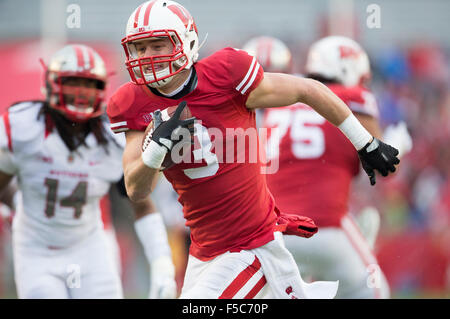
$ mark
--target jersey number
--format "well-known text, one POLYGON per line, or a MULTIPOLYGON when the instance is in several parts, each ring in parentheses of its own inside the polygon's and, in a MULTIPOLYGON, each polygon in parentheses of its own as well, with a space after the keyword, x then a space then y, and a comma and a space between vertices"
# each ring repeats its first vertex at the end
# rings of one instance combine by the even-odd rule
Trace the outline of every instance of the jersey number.
MULTIPOLYGON (((60 200, 59 204, 63 207, 70 207, 74 209, 74 218, 79 218, 82 213, 82 207, 86 204, 87 192, 87 181, 80 181, 76 186, 71 195, 60 200)), ((47 188, 45 215, 49 218, 53 217, 55 212, 58 187, 58 180, 54 179, 46 178, 44 183, 47 188)))
POLYGON ((185 169, 183 173, 191 179, 195 179, 207 177, 215 175, 219 169, 219 165, 217 156, 211 150, 213 145, 207 129, 207 128, 199 123, 195 123, 195 134, 200 142, 202 147, 193 151, 194 159, 197 161, 204 159, 207 165, 202 167, 185 169))
POLYGON ((299 159, 309 159, 321 157, 325 150, 325 137, 320 125, 326 121, 321 115, 312 110, 302 109, 293 110, 289 109, 282 109, 280 110, 272 110, 268 115, 266 124, 271 127, 277 127, 277 130, 273 130, 271 135, 267 142, 267 158, 272 159, 279 156, 279 146, 283 138, 287 133, 290 127, 290 138, 292 142, 291 149, 294 156, 299 159))

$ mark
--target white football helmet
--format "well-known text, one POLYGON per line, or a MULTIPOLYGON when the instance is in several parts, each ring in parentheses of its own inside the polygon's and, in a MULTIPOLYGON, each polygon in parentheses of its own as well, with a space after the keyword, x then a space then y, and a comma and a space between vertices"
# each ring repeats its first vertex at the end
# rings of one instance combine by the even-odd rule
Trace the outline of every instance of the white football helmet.
POLYGON ((48 66, 41 60, 45 70, 44 78, 45 86, 41 89, 45 96, 49 106, 57 110, 70 120, 76 122, 84 122, 92 118, 100 116, 104 111, 102 104, 104 97, 105 88, 107 79, 107 73, 104 62, 98 53, 90 47, 80 44, 72 44, 64 47, 55 53, 51 58, 48 66), (66 80, 72 78, 82 78, 96 80, 95 84, 96 88, 91 88, 79 86, 65 85, 66 80))
POLYGON ((306 73, 310 75, 317 75, 327 79, 334 80, 346 86, 353 86, 361 84, 370 78, 371 73, 369 60, 367 54, 357 42, 349 38, 341 36, 330 36, 321 39, 312 45, 308 53, 305 69, 306 73))
POLYGON ((292 70, 292 56, 289 48, 280 40, 272 37, 262 36, 260 37, 252 38, 244 45, 243 50, 255 57, 266 72, 271 72, 290 73, 292 70))
POLYGON ((122 45, 125 51, 126 57, 126 66, 132 80, 135 84, 148 85, 152 87, 161 87, 170 82, 174 75, 185 69, 189 69, 197 60, 199 47, 198 32, 194 20, 188 11, 182 6, 175 1, 165 0, 152 0, 144 3, 134 10, 129 18, 126 29, 126 37, 122 39, 122 45), (171 40, 173 47, 172 53, 167 55, 158 55, 139 57, 134 43, 135 41, 166 37, 171 40), (155 65, 168 62, 168 66, 161 70, 155 72, 155 65), (150 65, 150 71, 145 71, 148 67, 150 65))

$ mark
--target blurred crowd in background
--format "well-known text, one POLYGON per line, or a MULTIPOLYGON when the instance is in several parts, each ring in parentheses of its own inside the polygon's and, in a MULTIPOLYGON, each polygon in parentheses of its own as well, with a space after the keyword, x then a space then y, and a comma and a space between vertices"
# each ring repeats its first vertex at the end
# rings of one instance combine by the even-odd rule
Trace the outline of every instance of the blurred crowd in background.
MULTIPOLYGON (((371 88, 377 98, 382 127, 404 120, 413 139, 413 150, 402 159, 398 173, 385 180, 379 179, 375 187, 371 187, 366 176, 360 176, 353 187, 352 213, 356 215, 365 207, 371 206, 377 209, 381 216, 381 226, 375 249, 380 265, 388 279, 393 298, 425 297, 450 298, 450 89, 450 44, 430 38, 420 37, 409 41, 366 47, 372 66, 372 79, 371 88)), ((0 67, 2 74, 0 80, 0 111, 4 110, 14 101, 40 97, 41 71, 38 64, 40 43, 39 39, 0 39, 0 67)), ((142 280, 148 275, 147 266, 140 247, 134 235, 132 214, 127 209, 126 203, 119 201, 113 190, 111 195, 113 219, 122 255, 122 272, 125 296, 133 298, 145 298, 148 280, 142 280)), ((185 264, 189 237, 185 228, 180 205, 164 180, 158 187, 154 196, 156 205, 164 215, 181 286, 185 264)), ((0 298, 16 298, 12 269, 11 239, 7 224, 0 228, 0 298)), ((94 47, 104 58, 109 69, 118 73, 111 78, 109 94, 122 83, 128 81, 123 65, 123 56, 118 39, 115 43, 84 42, 94 47)), ((310 41, 297 42, 288 33, 278 37, 290 47, 294 58, 294 73, 301 73, 308 45, 319 37, 334 33, 326 28, 317 27, 316 37, 310 41)), ((216 39, 201 51, 202 56, 206 56, 218 48, 225 46, 239 47, 252 36, 259 35, 253 33, 239 39, 216 39)), ((126 18, 136 5, 130 4, 128 11, 123 13, 126 18)), ((435 32, 447 32, 449 28, 435 32)), ((186 7, 193 1, 187 1, 186 7)), ((202 25, 197 22, 200 31, 202 25)), ((362 41, 356 35, 355 40, 362 41)), ((195 16, 195 9, 190 12, 195 16)))
MULTIPOLYGON (((372 86, 379 103, 382 126, 404 120, 413 139, 413 150, 402 159, 398 173, 367 192, 361 191, 368 189, 354 186, 354 206, 360 208, 370 203, 380 211, 382 219, 379 237, 375 247, 380 264, 388 279, 394 296, 450 297, 450 151, 449 147, 450 135, 450 84, 449 51, 432 42, 419 41, 407 47, 396 47, 384 50, 378 57, 372 57, 373 74, 374 78, 372 86)), ((357 183, 367 184, 365 179, 357 183)))

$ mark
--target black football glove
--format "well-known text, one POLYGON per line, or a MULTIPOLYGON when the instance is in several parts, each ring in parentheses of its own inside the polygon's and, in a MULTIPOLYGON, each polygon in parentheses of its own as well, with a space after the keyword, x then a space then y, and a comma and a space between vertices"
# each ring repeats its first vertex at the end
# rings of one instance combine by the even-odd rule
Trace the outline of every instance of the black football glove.
POLYGON ((152 135, 152 140, 153 140, 160 145, 166 147, 169 152, 174 145, 180 141, 181 137, 179 135, 177 139, 172 137, 172 133, 176 130, 182 128, 188 129, 191 135, 194 133, 194 129, 193 125, 196 119, 195 116, 185 120, 180 120, 180 116, 183 110, 187 104, 184 100, 178 106, 176 110, 169 120, 165 121, 162 121, 161 112, 156 110, 154 113, 154 126, 155 128, 152 135))
POLYGON ((400 161, 397 156, 399 153, 397 149, 373 137, 373 140, 365 145, 358 153, 363 168, 369 177, 371 185, 375 185, 376 181, 375 172, 376 169, 382 176, 386 176, 391 172, 395 172, 396 169, 394 165, 399 164, 400 161))

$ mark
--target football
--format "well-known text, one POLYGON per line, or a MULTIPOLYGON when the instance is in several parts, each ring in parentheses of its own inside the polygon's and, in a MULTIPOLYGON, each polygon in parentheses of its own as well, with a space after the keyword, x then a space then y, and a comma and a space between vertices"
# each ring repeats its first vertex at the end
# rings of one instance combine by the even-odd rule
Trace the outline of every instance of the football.
MULTIPOLYGON (((179 105, 175 105, 167 108, 161 111, 161 116, 163 121, 167 121, 173 115, 179 105)), ((168 152, 165 157, 161 167, 161 170, 167 169, 171 167, 175 164, 172 159, 170 152, 168 152)), ((145 139, 148 133, 152 134, 154 127, 154 120, 153 118, 147 127, 145 131, 141 146, 142 152, 144 149, 145 139)), ((191 118, 192 114, 187 105, 186 105, 182 112, 180 116, 180 120, 185 120, 191 118)), ((183 154, 182 149, 180 152, 182 156, 183 154)))

